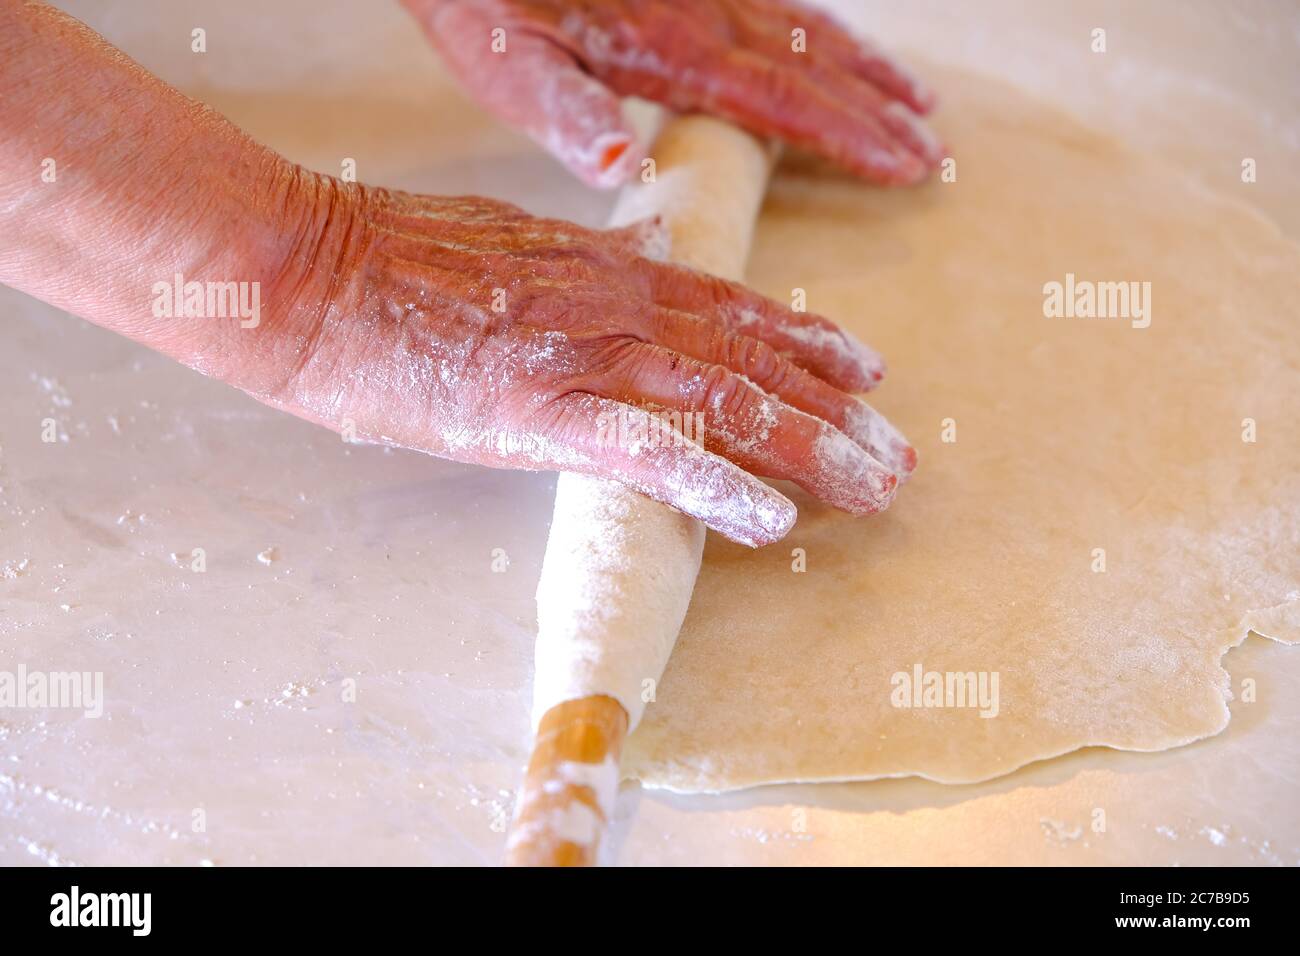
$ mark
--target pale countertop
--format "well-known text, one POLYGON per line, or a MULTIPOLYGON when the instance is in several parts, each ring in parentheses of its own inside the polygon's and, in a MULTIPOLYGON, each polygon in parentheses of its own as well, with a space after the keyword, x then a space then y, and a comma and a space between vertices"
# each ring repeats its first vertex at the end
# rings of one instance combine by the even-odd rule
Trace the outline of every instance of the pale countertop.
MULTIPOLYGON (((0 579, 0 656, 103 671, 115 701, 105 720, 22 711, 0 713, 0 864, 493 863, 501 858, 507 812, 525 754, 534 590, 549 517, 552 476, 483 471, 389 449, 343 446, 337 438, 12 291, 0 288, 0 316, 8 345, 0 355, 0 565, 15 572, 0 579), (203 546, 215 571, 198 585, 170 557, 203 546), (42 446, 33 422, 52 414, 70 440, 42 446), (359 675, 358 702, 344 706, 336 691, 342 675, 359 675), (506 573, 491 572, 493 546, 511 555, 506 573)), ((1094 749, 1041 763, 989 783, 952 788, 919 780, 770 788, 723 796, 682 797, 624 787, 609 855, 618 864, 1300 864, 1300 758, 1290 738, 1300 719, 1300 653, 1253 636, 1224 659, 1233 680, 1257 679, 1256 703, 1232 702, 1233 722, 1220 737, 1154 755, 1094 749)), ((587 192, 538 151, 469 104, 447 82, 421 36, 396 3, 371 5, 363 22, 348 16, 354 5, 289 1, 214 3, 156 1, 107 8, 91 3, 63 4, 149 67, 294 159, 330 173, 352 157, 363 180, 416 191, 481 193, 518 202, 533 211, 599 224, 611 198, 587 192), (208 54, 189 53, 190 29, 207 30, 208 54)), ((1263 2, 1229 13, 1208 3, 1082 4, 970 4, 933 0, 890 11, 884 4, 840 3, 879 38, 943 61, 1002 73, 1155 150, 1179 152, 1194 169, 1238 160, 1242 138, 1266 161, 1297 167, 1300 11, 1263 24, 1263 2), (1115 89, 1086 79, 1086 31, 1103 24, 1132 69, 1159 79, 1115 89), (1216 117, 1237 139, 1187 138, 1216 117)), ((1273 177, 1258 192, 1260 208, 1294 237, 1300 228, 1295 178, 1273 177)))

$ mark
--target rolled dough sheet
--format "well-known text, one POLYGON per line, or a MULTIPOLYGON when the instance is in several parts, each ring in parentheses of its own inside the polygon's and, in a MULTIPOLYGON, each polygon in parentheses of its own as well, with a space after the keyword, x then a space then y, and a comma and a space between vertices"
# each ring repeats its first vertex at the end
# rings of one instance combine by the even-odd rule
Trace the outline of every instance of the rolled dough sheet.
POLYGON ((1294 328, 1300 292, 1300 248, 1232 195, 1249 187, 1231 167, 1212 193, 1175 167, 1135 153, 993 79, 964 75, 937 78, 948 97, 938 125, 957 150, 957 180, 912 191, 877 191, 810 169, 788 168, 774 181, 749 267, 749 281, 778 299, 804 287, 810 307, 842 322, 888 356, 892 372, 873 401, 920 449, 919 470, 887 514, 855 521, 797 494, 801 518, 787 542, 753 553, 711 536, 690 612, 656 699, 629 743, 625 771, 649 787, 714 792, 779 781, 820 781, 917 775, 952 784, 986 779, 1091 744, 1146 752, 1177 746, 1223 731, 1233 693, 1219 658, 1251 630, 1289 644, 1300 638, 1300 345, 1294 328), (1044 284, 1078 280, 1150 283, 1150 326, 1136 329, 1130 319, 1045 318, 1044 284), (968 707, 896 707, 894 674, 921 672, 998 674, 997 716, 968 707), (1256 441, 1243 442, 1244 419, 1253 419, 1256 441), (957 440, 942 441, 948 419, 957 440))

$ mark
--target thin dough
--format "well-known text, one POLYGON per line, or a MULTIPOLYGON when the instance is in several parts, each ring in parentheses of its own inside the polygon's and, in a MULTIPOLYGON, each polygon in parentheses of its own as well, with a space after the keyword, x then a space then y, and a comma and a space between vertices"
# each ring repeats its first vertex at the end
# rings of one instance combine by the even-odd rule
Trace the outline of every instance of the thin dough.
MULTIPOLYGON (((889 193, 806 170, 788 170, 773 183, 749 268, 750 283, 779 298, 805 287, 810 308, 839 320, 887 355, 892 371, 874 402, 920 447, 921 466, 887 514, 855 521, 790 490, 802 513, 788 541, 753 553, 711 536, 691 609, 655 702, 630 742, 624 770, 647 785, 685 791, 727 790, 766 783, 916 775, 951 783, 988 779, 1034 761, 1091 745, 1155 751, 1213 735, 1226 727, 1231 689, 1219 658, 1251 629, 1288 644, 1300 640, 1300 428, 1300 349, 1295 332, 1295 303, 1300 300, 1300 249, 1247 207, 1205 190, 1181 170, 1134 153, 994 80, 964 74, 936 84, 950 92, 939 127, 959 149, 958 181, 889 193), (1069 273, 1086 280, 1151 282, 1152 325, 1142 330, 1123 319, 1044 318, 1043 286, 1069 273), (891 677, 919 665, 926 671, 999 673, 999 716, 985 720, 972 708, 894 708, 891 677), (807 571, 798 573, 793 549, 804 549, 807 571), (957 441, 940 440, 949 418, 957 441), (1252 419, 1256 441, 1242 440, 1252 419)), ((1234 170, 1224 170, 1223 191, 1242 188, 1234 170)))

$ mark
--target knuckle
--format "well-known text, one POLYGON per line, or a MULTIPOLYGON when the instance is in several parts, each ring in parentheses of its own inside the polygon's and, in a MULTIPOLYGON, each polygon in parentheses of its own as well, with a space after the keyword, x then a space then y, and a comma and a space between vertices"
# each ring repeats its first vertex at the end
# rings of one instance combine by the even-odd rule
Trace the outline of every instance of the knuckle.
POLYGON ((788 363, 768 344, 747 335, 728 333, 726 337, 726 347, 725 352, 732 367, 739 369, 749 378, 764 385, 768 390, 786 379, 789 374, 788 363))
POLYGON ((742 417, 751 409, 758 397, 745 381, 720 366, 712 366, 703 372, 702 393, 704 397, 703 405, 721 420, 729 420, 742 417))

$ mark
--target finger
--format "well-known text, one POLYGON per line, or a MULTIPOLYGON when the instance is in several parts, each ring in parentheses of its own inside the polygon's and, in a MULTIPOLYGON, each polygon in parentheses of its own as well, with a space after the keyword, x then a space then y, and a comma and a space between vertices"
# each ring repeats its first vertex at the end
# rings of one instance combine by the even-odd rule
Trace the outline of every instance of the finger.
MULTIPOLYGON (((806 45, 800 52, 792 49, 790 34, 777 24, 760 20, 745 28, 743 44, 748 48, 780 65, 801 72, 830 95, 858 113, 871 117, 895 139, 930 167, 934 167, 944 158, 945 152, 941 141, 906 100, 893 95, 895 91, 864 76, 858 66, 862 57, 851 38, 835 24, 819 24, 806 38, 806 45)), ((799 22, 797 12, 784 10, 780 19, 786 25, 799 22)))
POLYGON ((898 61, 886 55, 871 42, 860 38, 831 14, 814 9, 803 3, 795 2, 768 7, 782 22, 783 33, 800 26, 807 30, 807 47, 810 52, 825 52, 835 58, 843 68, 878 87, 889 97, 901 101, 920 115, 928 114, 938 101, 932 90, 898 61))
POLYGON ((455 75, 475 99, 513 126, 523 130, 587 184, 605 189, 626 182, 643 158, 634 130, 624 117, 620 99, 603 84, 580 69, 572 56, 546 37, 504 25, 487 4, 453 3, 438 6, 421 21, 455 75))
MULTIPOLYGON (((880 117, 883 125, 933 168, 938 166, 949 153, 943 142, 928 124, 906 104, 895 100, 884 103, 881 108, 880 117)), ((862 90, 875 92, 870 87, 862 83, 862 90)))
POLYGON ((742 49, 725 51, 719 65, 711 71, 700 71, 683 78, 683 85, 696 91, 703 107, 762 135, 774 136, 825 157, 864 178, 887 185, 909 185, 918 183, 928 176, 929 166, 913 154, 875 119, 847 105, 799 69, 781 65, 757 53, 742 49))
POLYGON ((870 391, 883 377, 886 365, 879 354, 830 321, 812 313, 798 312, 761 295, 740 284, 674 264, 639 259, 632 264, 645 286, 648 297, 661 306, 714 318, 728 329, 765 341, 793 363, 844 391, 870 391))
POLYGON ((885 95, 878 87, 855 75, 837 67, 814 65, 808 74, 832 94, 838 93, 845 103, 861 113, 872 117, 899 142, 932 169, 947 155, 943 143, 934 132, 908 104, 885 95))
POLYGON ((827 503, 855 514, 868 514, 884 509, 892 499, 899 479, 888 469, 831 424, 779 401, 723 366, 700 361, 650 343, 635 342, 608 364, 609 372, 591 383, 591 391, 633 405, 648 405, 703 415, 703 447, 722 455, 746 470, 768 477, 791 480, 827 503))
POLYGON ((931 88, 898 61, 885 55, 869 41, 854 41, 857 49, 849 52, 845 60, 849 68, 864 79, 875 84, 885 92, 906 104, 911 109, 922 115, 930 113, 938 103, 937 97, 931 88))
POLYGON ((751 337, 730 332, 712 320, 671 309, 657 309, 650 315, 650 327, 645 330, 650 341, 707 363, 721 365, 751 381, 759 388, 794 408, 820 418, 833 425, 904 481, 916 466, 916 453, 900 432, 881 415, 861 400, 834 387, 790 362, 765 343, 751 337))
POLYGON ((894 471, 901 481, 906 481, 916 467, 918 459, 915 449, 899 430, 869 404, 854 396, 847 396, 851 403, 844 411, 844 422, 839 428, 870 451, 879 460, 894 471))
POLYGON ((616 479, 639 492, 682 511, 734 541, 756 548, 783 538, 796 520, 796 507, 786 497, 731 462, 668 430, 661 419, 643 410, 586 393, 571 393, 550 404, 547 408, 549 445, 566 451, 530 457, 531 465, 616 479))

